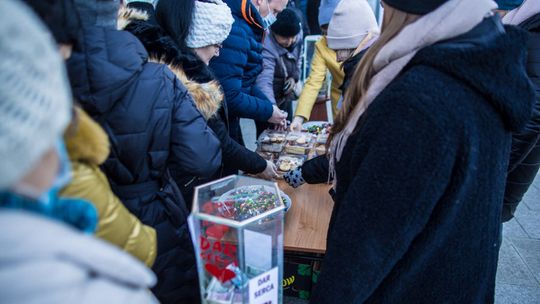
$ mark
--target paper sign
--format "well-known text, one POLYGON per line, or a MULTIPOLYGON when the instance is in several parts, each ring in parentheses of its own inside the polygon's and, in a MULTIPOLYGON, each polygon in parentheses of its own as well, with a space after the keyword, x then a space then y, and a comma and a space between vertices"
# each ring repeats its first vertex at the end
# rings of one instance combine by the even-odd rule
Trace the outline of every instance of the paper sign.
POLYGON ((249 304, 278 304, 278 292, 279 288, 278 281, 278 268, 276 267, 271 270, 260 275, 254 278, 249 281, 249 304))
POLYGON ((268 269, 272 267, 272 236, 248 230, 245 230, 244 235, 245 253, 245 257, 246 265, 253 268, 258 269, 264 270, 268 269))

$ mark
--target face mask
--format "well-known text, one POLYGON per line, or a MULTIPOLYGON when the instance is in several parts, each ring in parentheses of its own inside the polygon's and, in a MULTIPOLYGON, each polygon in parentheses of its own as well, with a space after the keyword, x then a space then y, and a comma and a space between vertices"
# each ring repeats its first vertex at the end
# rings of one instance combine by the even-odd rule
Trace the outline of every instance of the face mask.
POLYGON ((267 29, 277 20, 277 17, 272 13, 268 3, 267 1, 268 14, 267 16, 262 18, 264 28, 267 29))
POLYGON ((65 222, 86 233, 93 233, 96 228, 98 219, 96 210, 92 204, 80 199, 64 199, 59 197, 59 193, 71 180, 71 167, 66 148, 62 140, 59 140, 56 147, 59 159, 59 171, 49 190, 41 194, 36 190, 28 186, 18 186, 16 189, 17 193, 9 192, 0 192, 0 207, 15 209, 22 209, 36 213, 65 222))

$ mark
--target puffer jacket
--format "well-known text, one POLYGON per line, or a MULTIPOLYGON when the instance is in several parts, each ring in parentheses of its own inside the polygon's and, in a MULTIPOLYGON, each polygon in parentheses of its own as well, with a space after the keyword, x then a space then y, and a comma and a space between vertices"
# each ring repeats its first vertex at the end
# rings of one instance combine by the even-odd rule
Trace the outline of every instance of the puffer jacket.
POLYGON ((0 236, 0 247, 2 251, 0 255, 0 303, 10 303, 29 304, 33 303, 54 304, 67 304, 78 303, 82 304, 103 303, 144 304, 158 303, 155 298, 148 289, 155 284, 156 279, 152 272, 136 259, 116 247, 94 237, 86 235, 59 221, 44 217, 32 212, 0 208, 0 221, 3 227, 0 236))
POLYGON ((302 33, 299 33, 296 38, 296 42, 288 49, 281 46, 277 43, 273 34, 268 35, 263 44, 263 70, 257 78, 256 84, 272 103, 279 106, 284 103, 293 101, 296 97, 293 91, 287 95, 282 92, 287 78, 293 78, 297 83, 300 78, 302 43, 302 33))
POLYGON ((73 197, 85 199, 93 204, 97 211, 99 220, 95 235, 115 245, 136 257, 150 267, 153 265, 157 252, 157 244, 156 233, 153 228, 141 223, 138 218, 131 214, 112 191, 106 176, 102 172, 99 167, 107 158, 110 152, 108 138, 104 131, 81 109, 76 109, 77 122, 71 133, 64 137, 72 168, 72 181, 59 193, 64 197, 73 197))
POLYGON ((261 173, 266 167, 266 161, 256 153, 249 150, 232 139, 229 135, 229 127, 227 115, 227 105, 224 101, 224 95, 220 86, 210 69, 192 52, 180 50, 172 38, 165 33, 160 27, 148 21, 148 17, 154 14, 153 10, 149 9, 143 11, 131 9, 122 9, 119 15, 120 26, 132 33, 141 41, 149 53, 150 61, 166 63, 185 86, 194 100, 197 107, 208 122, 208 126, 212 129, 220 141, 222 150, 222 167, 211 179, 202 179, 188 176, 180 177, 177 180, 189 208, 193 197, 193 190, 196 185, 232 174, 237 174, 239 170, 252 174, 261 173))
POLYGON ((250 118, 260 122, 266 122, 272 115, 273 111, 272 104, 256 85, 256 79, 263 69, 262 46, 265 32, 262 26, 262 20, 255 7, 250 1, 227 0, 223 1, 229 6, 235 19, 229 36, 224 42, 219 56, 211 60, 210 67, 223 87, 229 112, 231 137, 242 143, 239 118, 250 118))
MULTIPOLYGON (((539 12, 540 5, 536 4, 538 7, 535 15, 522 22, 519 26, 530 33, 528 45, 527 73, 535 88, 536 92, 536 102, 533 113, 533 117, 527 124, 524 129, 513 135, 512 150, 510 159, 502 217, 503 221, 508 221, 512 219, 517 208, 523 197, 533 182, 540 168, 540 10, 539 12)), ((536 5, 529 0, 528 4, 536 5)))
POLYGON ((221 162, 220 142, 208 127, 204 118, 196 108, 192 99, 186 89, 166 65, 148 62, 148 54, 138 39, 128 32, 96 27, 84 28, 82 50, 73 54, 68 63, 68 70, 74 94, 88 113, 103 127, 111 141, 111 154, 102 167, 110 182, 114 192, 129 210, 144 223, 156 229, 158 242, 158 253, 153 269, 158 277, 158 284, 153 290, 162 303, 190 303, 199 301, 198 283, 194 252, 187 225, 188 210, 182 196, 172 176, 183 174, 205 178, 213 175, 219 169, 221 162))

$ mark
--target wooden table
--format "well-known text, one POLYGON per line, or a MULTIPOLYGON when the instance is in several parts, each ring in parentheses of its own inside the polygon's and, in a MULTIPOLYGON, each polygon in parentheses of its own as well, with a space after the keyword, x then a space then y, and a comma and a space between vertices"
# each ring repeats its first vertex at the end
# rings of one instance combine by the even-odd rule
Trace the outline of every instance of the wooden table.
POLYGON ((304 184, 300 187, 295 189, 291 187, 284 181, 279 181, 278 186, 292 199, 292 205, 285 218, 284 249, 287 251, 292 251, 306 253, 313 253, 324 254, 326 250, 326 237, 333 206, 333 201, 328 192, 331 186, 323 184, 313 185, 304 184))

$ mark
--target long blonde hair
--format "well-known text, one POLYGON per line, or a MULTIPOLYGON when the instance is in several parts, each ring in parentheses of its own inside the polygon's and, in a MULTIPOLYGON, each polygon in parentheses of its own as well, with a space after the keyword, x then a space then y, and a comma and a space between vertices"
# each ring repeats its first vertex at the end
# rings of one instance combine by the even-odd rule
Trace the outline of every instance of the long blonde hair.
POLYGON ((355 70, 349 86, 344 96, 343 103, 334 122, 328 142, 330 144, 335 135, 341 132, 347 124, 349 117, 353 110, 358 104, 366 93, 369 87, 370 81, 376 72, 373 66, 375 58, 381 49, 391 40, 400 33, 404 27, 416 21, 421 16, 402 12, 386 5, 385 7, 384 16, 381 34, 378 39, 368 50, 362 58, 355 70))

